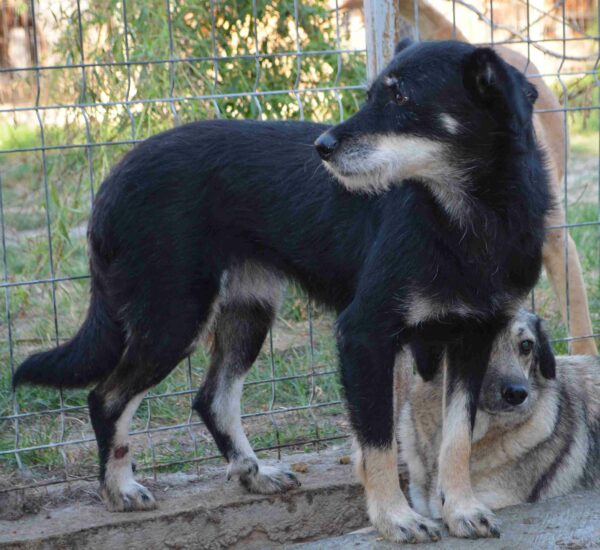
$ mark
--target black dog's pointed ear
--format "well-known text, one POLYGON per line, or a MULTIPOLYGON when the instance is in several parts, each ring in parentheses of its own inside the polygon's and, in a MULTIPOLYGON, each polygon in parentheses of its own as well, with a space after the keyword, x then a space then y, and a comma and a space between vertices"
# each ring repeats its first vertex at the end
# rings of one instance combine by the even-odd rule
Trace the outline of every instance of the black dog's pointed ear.
POLYGON ((396 55, 414 43, 412 39, 407 37, 399 41, 396 46, 394 51, 394 55, 396 55))
POLYGON ((522 131, 531 124, 533 102, 537 96, 537 91, 534 86, 527 81, 522 73, 502 60, 491 48, 477 48, 465 57, 463 68, 463 84, 475 102, 487 109, 498 122, 517 135, 523 136, 522 131))
POLYGON ((526 97, 532 106, 538 98, 538 92, 536 86, 529 81, 525 78, 524 80, 523 89, 526 97))
POLYGON ((556 376, 556 362, 552 347, 549 341, 547 333, 541 319, 537 318, 536 324, 537 350, 536 349, 537 359, 541 374, 547 379, 554 379, 556 376))
POLYGON ((472 94, 475 97, 487 104, 491 104, 493 101, 501 98, 504 90, 510 86, 510 77, 506 65, 491 48, 478 48, 466 57, 464 67, 464 82, 465 86, 472 94))

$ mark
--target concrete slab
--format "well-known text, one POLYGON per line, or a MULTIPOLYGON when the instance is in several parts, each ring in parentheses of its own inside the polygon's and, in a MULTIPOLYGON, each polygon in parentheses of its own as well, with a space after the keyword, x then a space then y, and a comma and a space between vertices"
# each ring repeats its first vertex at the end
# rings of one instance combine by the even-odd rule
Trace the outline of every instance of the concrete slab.
POLYGON ((88 550, 121 548, 145 550, 170 548, 179 549, 203 549, 242 548, 246 550, 280 547, 285 543, 305 541, 350 532, 367 524, 361 489, 354 479, 353 469, 348 460, 349 447, 319 453, 289 455, 285 461, 297 471, 303 487, 283 495, 270 496, 250 495, 234 481, 225 481, 225 467, 202 466, 201 476, 177 474, 160 476, 158 481, 139 479, 153 491, 159 506, 157 510, 147 512, 109 513, 98 499, 96 482, 76 482, 60 487, 53 486, 20 493, 0 493, 0 548, 15 550, 52 549, 84 549, 88 550))
MULTIPOLYGON (((242 549, 247 550, 288 547, 297 550, 335 549, 400 548, 381 540, 373 531, 351 532, 367 526, 362 489, 358 486, 349 459, 349 445, 317 454, 299 454, 287 456, 285 461, 297 471, 303 487, 285 495, 273 496, 249 495, 235 482, 225 482, 225 466, 202 466, 199 475, 175 474, 161 475, 157 481, 150 479, 142 480, 155 494, 160 508, 154 511, 139 513, 110 513, 98 499, 96 482, 79 482, 19 492, 0 493, 0 549, 22 550, 67 548, 92 550, 122 548, 137 550, 172 549, 242 549)), ((574 550, 600 548, 600 493, 581 493, 533 505, 516 507, 500 512, 503 522, 502 539, 495 540, 468 541, 446 537, 438 544, 413 546, 417 550, 441 549, 458 550, 481 549, 526 550, 551 549, 574 550)))
POLYGON ((402 545, 389 543, 383 540, 370 528, 341 536, 287 547, 294 550, 365 550, 369 549, 388 550, 409 547, 420 550, 541 550, 552 549, 569 550, 600 549, 600 492, 585 492, 553 499, 532 505, 510 507, 499 512, 502 522, 502 535, 500 539, 490 539, 468 540, 451 538, 445 530, 443 539, 437 543, 414 545, 402 545))

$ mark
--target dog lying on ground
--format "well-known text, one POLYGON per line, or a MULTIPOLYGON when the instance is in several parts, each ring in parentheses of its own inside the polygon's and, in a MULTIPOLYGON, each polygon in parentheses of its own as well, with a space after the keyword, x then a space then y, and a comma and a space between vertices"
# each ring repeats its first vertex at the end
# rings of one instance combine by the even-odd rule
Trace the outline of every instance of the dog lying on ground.
POLYGON ((397 473, 393 379, 395 356, 409 343, 427 357, 425 377, 432 377, 445 353, 451 382, 447 398, 447 425, 440 453, 440 491, 446 499, 442 512, 452 534, 459 536, 498 536, 495 516, 471 493, 468 459, 479 391, 494 340, 537 281, 541 267, 545 218, 551 205, 542 153, 533 137, 532 110, 537 90, 491 50, 453 41, 437 43, 400 44, 394 59, 370 87, 365 105, 351 118, 335 126, 298 122, 210 121, 182 126, 150 138, 129 152, 107 177, 97 194, 88 232, 91 278, 91 301, 85 322, 72 340, 53 350, 29 357, 15 373, 14 381, 74 388, 96 383, 89 396, 89 412, 98 443, 102 494, 111 510, 144 510, 156 505, 150 492, 134 480, 127 438, 130 420, 146 392, 164 378, 193 349, 199 335, 208 328, 214 332, 211 365, 194 404, 235 475, 251 491, 269 494, 298 486, 292 473, 260 465, 244 433, 240 416, 240 399, 245 375, 259 353, 275 315, 285 277, 297 280, 311 297, 335 310, 341 375, 353 428, 360 447, 360 466, 371 521, 389 540, 418 541, 440 538, 437 524, 412 511, 400 488, 397 473))
MULTIPOLYGON (((473 436, 471 460, 471 477, 476 498, 492 509, 563 495, 576 489, 600 487, 600 358, 593 356, 554 357, 543 325, 537 316, 521 310, 511 325, 495 341, 489 366, 482 386, 473 436)), ((416 375, 409 397, 402 406, 399 427, 402 460, 408 465, 411 504, 419 513, 432 517, 441 517, 441 502, 436 490, 437 460, 442 431, 442 410, 443 374, 439 372, 431 382, 425 382, 416 375)))

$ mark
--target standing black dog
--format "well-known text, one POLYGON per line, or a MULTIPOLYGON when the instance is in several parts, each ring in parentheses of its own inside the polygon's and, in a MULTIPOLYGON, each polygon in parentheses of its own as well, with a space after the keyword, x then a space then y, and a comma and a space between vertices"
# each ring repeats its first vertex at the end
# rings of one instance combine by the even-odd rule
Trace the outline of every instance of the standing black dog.
POLYGON ((397 482, 393 381, 395 356, 404 345, 412 344, 424 377, 430 377, 445 356, 449 373, 439 482, 445 522, 457 536, 493 536, 499 534, 493 514, 473 497, 469 475, 470 441, 480 387, 494 339, 538 278, 549 198, 542 156, 533 136, 532 108, 537 93, 524 77, 491 51, 456 42, 399 44, 396 57, 371 86, 366 104, 348 121, 333 127, 307 123, 215 121, 185 125, 149 139, 127 154, 106 179, 97 196, 88 232, 92 281, 90 311, 74 339, 54 350, 32 356, 18 370, 13 381, 73 388, 97 382, 89 397, 89 409, 99 448, 102 494, 112 510, 146 509, 155 506, 151 494, 134 480, 127 441, 129 421, 147 390, 163 379, 192 349, 203 329, 214 330, 214 346, 210 370, 194 404, 229 463, 229 468, 250 491, 265 493, 287 490, 298 485, 291 473, 259 464, 241 427, 240 400, 244 376, 256 358, 274 318, 285 277, 299 281, 312 297, 338 311, 337 333, 342 379, 361 456, 359 466, 365 485, 370 518, 387 538, 398 541, 438 539, 437 525, 411 510, 397 482))

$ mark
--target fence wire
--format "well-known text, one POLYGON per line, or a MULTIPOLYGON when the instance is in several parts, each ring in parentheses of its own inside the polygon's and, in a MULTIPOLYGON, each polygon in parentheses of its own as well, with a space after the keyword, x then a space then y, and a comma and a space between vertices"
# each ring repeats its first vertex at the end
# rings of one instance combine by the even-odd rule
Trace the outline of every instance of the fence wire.
MULTIPOLYGON (((86 392, 24 388, 13 394, 10 379, 17 365, 30 353, 63 342, 75 333, 85 313, 89 285, 84 228, 98 187, 112 165, 132 146, 154 133, 182 123, 205 118, 310 119, 335 123, 354 113, 363 101, 367 59, 362 2, 334 0, 224 2, 216 0, 108 0, 104 2, 32 0, 27 4, 3 2, 2 21, 11 21, 0 40, 0 209, 3 302, 0 315, 0 492, 96 476, 95 441, 87 415, 86 392)), ((398 4, 398 26, 418 40, 431 38, 432 30, 424 26, 431 8, 442 14, 454 35, 460 31, 474 44, 511 45, 532 60, 559 98, 565 131, 571 129, 572 145, 563 152, 567 168, 560 194, 567 221, 555 227, 574 236, 579 249, 596 333, 600 272, 600 173, 598 131, 599 90, 598 7, 589 0, 432 0, 429 4, 415 0, 398 4)), ((255 450, 276 456, 284 449, 317 450, 349 436, 337 376, 331 314, 310 303, 292 284, 274 328, 244 387, 244 424, 255 450)), ((208 362, 206 351, 198 350, 145 398, 133 422, 132 442, 139 470, 157 476, 160 471, 196 469, 200 463, 219 459, 218 450, 190 406, 208 362)), ((557 350, 565 352, 570 341, 599 335, 570 336, 547 280, 542 280, 531 301, 549 322, 557 350)), ((369 10, 388 9, 389 1, 370 1, 369 10)))

